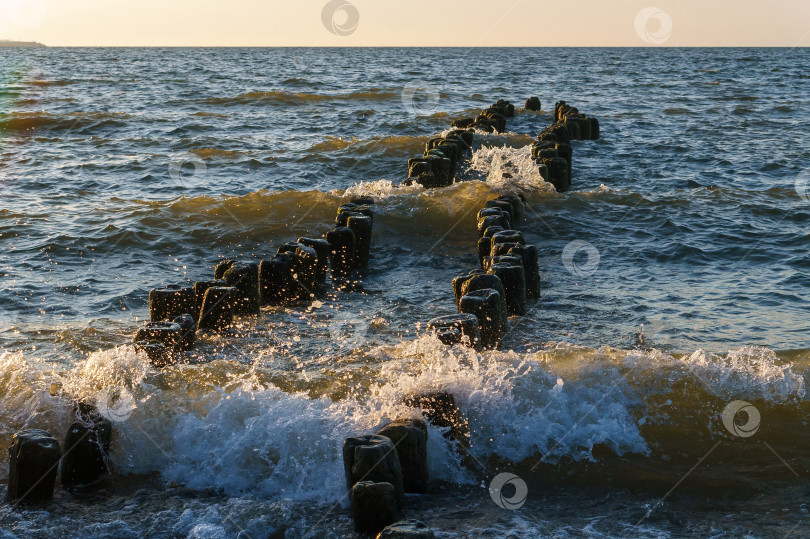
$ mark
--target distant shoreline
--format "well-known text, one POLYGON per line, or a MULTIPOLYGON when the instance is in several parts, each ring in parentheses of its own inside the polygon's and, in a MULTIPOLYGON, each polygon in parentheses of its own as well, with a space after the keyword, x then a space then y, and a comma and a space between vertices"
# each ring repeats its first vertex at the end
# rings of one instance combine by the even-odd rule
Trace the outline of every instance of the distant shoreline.
POLYGON ((46 47, 46 45, 33 41, 29 42, 6 40, 0 40, 0 48, 6 47, 7 48, 41 48, 46 47))

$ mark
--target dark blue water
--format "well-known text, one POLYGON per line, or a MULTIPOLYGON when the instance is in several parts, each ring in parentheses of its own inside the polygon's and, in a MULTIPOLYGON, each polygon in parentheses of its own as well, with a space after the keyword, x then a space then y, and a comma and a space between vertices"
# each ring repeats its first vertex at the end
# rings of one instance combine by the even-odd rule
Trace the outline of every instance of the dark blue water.
MULTIPOLYGON (((137 407, 116 438, 112 458, 119 474, 220 491, 219 510, 246 495, 282 505, 300 499, 329 505, 341 497, 339 446, 345 434, 367 430, 400 413, 401 395, 411 389, 452 388, 469 418, 476 457, 550 466, 542 474, 587 474, 586 462, 604 463, 603 477, 634 476, 621 466, 648 468, 659 479, 641 498, 656 501, 723 434, 719 414, 730 399, 747 399, 773 415, 770 444, 806 473, 805 381, 808 350, 810 159, 807 49, 292 49, 0 49, 0 354, 0 449, 23 425, 65 430, 70 398, 91 397, 110 385, 129 387, 137 407), (342 292, 309 309, 275 309, 242 324, 227 338, 207 338, 190 357, 191 364, 159 373, 123 346, 148 314, 147 295, 152 287, 209 278, 218 257, 264 258, 284 242, 328 231, 343 196, 369 193, 378 199, 372 267, 363 284, 378 294, 342 292), (427 319, 454 312, 450 279, 475 266, 475 211, 492 191, 520 190, 531 208, 521 228, 541 252, 542 296, 504 341, 508 353, 450 354, 420 335, 427 319), (519 105, 532 94, 540 97, 545 113, 519 111, 503 135, 480 135, 459 184, 435 191, 397 187, 407 174, 405 163, 455 118, 469 116, 502 97, 519 105), (601 121, 601 140, 574 143, 572 191, 557 194, 537 174, 527 156, 534 136, 553 121, 553 104, 561 98, 601 121), (292 446, 279 441, 297 430, 327 440, 322 447, 292 446), (563 254, 572 241, 598 255, 598 266, 581 251, 568 268, 563 254), (233 469, 211 458, 235 449, 245 463, 233 469)), ((479 483, 438 440, 433 475, 462 490, 479 483)), ((535 508, 526 518, 527 536, 550 535, 569 526, 535 508)), ((630 496, 624 526, 603 528, 605 536, 639 535, 632 522, 640 500, 630 496)), ((801 513, 795 498, 788 496, 758 501, 769 511, 801 513)), ((764 520, 735 520, 727 530, 768 530, 764 520)), ((193 520, 234 531, 222 516, 205 520, 197 507, 193 520)), ((193 503, 172 508, 172 527, 193 503)), ((596 503, 592 517, 622 510, 596 503)), ((144 533, 125 510, 121 517, 135 533, 144 533)), ((657 531, 679 534, 665 521, 657 531)), ((572 534, 590 525, 577 520, 572 534)), ((46 524, 30 525, 44 535, 46 524)))

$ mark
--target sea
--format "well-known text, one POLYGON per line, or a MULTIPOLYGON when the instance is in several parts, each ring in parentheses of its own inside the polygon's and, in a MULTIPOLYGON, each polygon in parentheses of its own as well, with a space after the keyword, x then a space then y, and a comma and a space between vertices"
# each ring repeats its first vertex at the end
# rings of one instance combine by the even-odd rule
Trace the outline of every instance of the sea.
POLYGON ((448 437, 447 428, 428 425, 429 490, 407 496, 404 516, 425 522, 439 538, 810 537, 810 406, 807 393, 810 359, 810 52, 802 48, 44 48, 0 50, 0 490, 8 483, 11 437, 19 430, 39 427, 63 441, 78 402, 97 403, 114 391, 116 418, 108 459, 111 475, 92 487, 69 490, 57 483, 54 501, 39 505, 0 504, 0 537, 354 538, 341 453, 344 438, 371 433, 391 419, 420 415, 402 402, 411 393, 452 393, 469 428, 469 448, 448 437), (204 334, 179 363, 158 369, 129 343, 148 315, 148 293, 153 288, 210 279, 222 257, 258 262, 299 236, 320 237, 333 226, 337 207, 356 196, 374 197, 375 213, 370 265, 354 287, 331 287, 312 303, 267 308, 221 334, 204 334), (476 214, 487 200, 505 192, 523 195, 527 207, 519 228, 539 251, 542 285, 524 317, 513 316, 501 350, 481 352, 441 343, 425 329, 429 319, 457 312, 451 280, 478 266, 476 214), (474 116, 500 98, 518 107, 504 134, 476 132, 472 155, 461 163, 455 184, 434 190, 406 184, 407 162, 458 118, 474 116), (600 139, 573 141, 572 190, 559 194, 540 174, 529 150, 561 99, 600 122, 600 139), (540 97, 542 111, 523 110, 530 96, 540 97), (505 477, 515 490, 491 488, 505 477))

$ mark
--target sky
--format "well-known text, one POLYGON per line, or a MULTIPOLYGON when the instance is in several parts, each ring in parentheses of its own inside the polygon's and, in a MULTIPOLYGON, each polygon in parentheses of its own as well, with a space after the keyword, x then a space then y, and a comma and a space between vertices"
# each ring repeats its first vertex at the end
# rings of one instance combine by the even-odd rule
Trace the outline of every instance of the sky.
POLYGON ((0 0, 0 39, 33 40, 54 46, 576 46, 810 46, 810 0, 581 0, 175 0, 0 0))

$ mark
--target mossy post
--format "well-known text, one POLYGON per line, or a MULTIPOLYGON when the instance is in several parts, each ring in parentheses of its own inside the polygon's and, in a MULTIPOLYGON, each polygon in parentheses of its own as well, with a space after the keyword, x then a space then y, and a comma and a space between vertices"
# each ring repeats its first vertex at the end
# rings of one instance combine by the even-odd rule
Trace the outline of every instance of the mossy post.
POLYGON ((235 263, 225 272, 224 277, 229 286, 235 289, 233 298, 234 310, 234 315, 249 316, 259 314, 261 305, 259 289, 259 265, 256 263, 235 263))
POLYGON ((480 350, 482 346, 480 329, 478 320, 476 316, 471 314, 460 313, 460 314, 442 316, 430 320, 427 325, 428 332, 433 332, 437 334, 442 342, 447 345, 462 344, 480 350))
POLYGON ((261 301, 262 305, 278 306, 293 300, 295 287, 292 281, 292 256, 288 252, 276 255, 270 259, 261 261, 259 265, 259 284, 261 301))
POLYGON ((199 321, 200 312, 201 312, 204 295, 207 289, 213 287, 226 287, 227 283, 222 279, 218 279, 219 280, 201 281, 195 282, 192 288, 195 296, 195 309, 193 313, 191 313, 195 318, 195 320, 199 321))
POLYGON ((534 96, 527 99, 525 105, 524 109, 531 111, 541 111, 541 100, 537 97, 534 96))
POLYGON ((150 320, 153 322, 159 322, 173 319, 182 314, 193 313, 196 306, 194 290, 190 287, 182 287, 179 285, 168 285, 164 287, 151 290, 149 294, 149 304, 150 320))
POLYGON ((376 482, 387 482, 394 486, 396 493, 397 501, 400 506, 404 503, 404 489, 402 471, 397 452, 391 440, 383 436, 374 435, 345 438, 343 448, 343 454, 344 468, 348 489, 361 480, 366 480, 376 482))
POLYGON ((480 289, 468 293, 461 298, 459 307, 461 312, 474 315, 478 318, 483 346, 490 349, 496 348, 500 345, 504 323, 502 316, 501 296, 495 289, 480 289))
POLYGON ((223 331, 233 324, 234 310, 234 297, 236 292, 233 287, 211 287, 206 290, 203 301, 200 318, 198 325, 201 329, 207 329, 217 331, 223 331))
POLYGON ((422 419, 402 418, 382 426, 376 434, 390 439, 396 448, 403 475, 404 492, 412 493, 423 493, 427 491, 428 476, 427 447, 428 431, 425 423, 422 419))
POLYGON ((373 223, 372 218, 364 215, 360 216, 351 215, 347 220, 347 225, 354 233, 356 238, 355 267, 360 268, 364 268, 368 267, 370 256, 370 252, 372 233, 372 225, 373 223))
POLYGON ((498 276, 490 274, 478 274, 472 276, 462 284, 460 291, 461 298, 462 297, 478 290, 491 289, 499 293, 501 309, 501 327, 502 331, 506 331, 507 327, 508 315, 506 303, 506 294, 502 282, 498 276))
MULTIPOLYGON (((160 344, 164 347, 161 351, 165 353, 165 357, 160 358, 152 356, 153 355, 157 356, 158 349, 151 350, 153 354, 149 356, 155 364, 168 362, 174 354, 186 348, 187 340, 188 336, 181 325, 175 322, 152 322, 144 324, 136 333, 133 339, 134 343, 142 345, 160 344)), ((149 355, 150 350, 146 350, 149 355)))
POLYGON ((356 532, 373 536, 377 535, 387 526, 396 522, 400 518, 395 486, 387 482, 362 481, 355 484, 350 490, 351 511, 354 528, 356 532))
POLYGON ((519 264, 503 263, 496 263, 489 269, 489 273, 498 276, 503 284, 506 296, 507 311, 511 314, 522 316, 526 314, 526 287, 525 272, 523 266, 519 264))
POLYGON ((325 287, 329 265, 330 246, 328 240, 317 238, 312 238, 300 237, 297 242, 315 250, 317 258, 316 286, 319 292, 325 287))
POLYGON ((326 239, 330 245, 330 262, 332 270, 334 276, 341 278, 347 277, 353 268, 354 264, 357 243, 355 234, 351 228, 345 227, 337 227, 327 233, 326 239))
POLYGON ((46 431, 37 429, 17 431, 12 438, 12 443, 8 450, 9 456, 8 499, 31 503, 47 501, 53 498, 54 489, 57 471, 61 456, 61 451, 58 441, 46 431))
POLYGON ((68 429, 65 439, 64 445, 66 452, 61 461, 60 479, 63 486, 70 487, 92 484, 108 474, 107 458, 112 438, 112 422, 95 413, 93 418, 88 421, 78 421, 71 424, 68 429))

